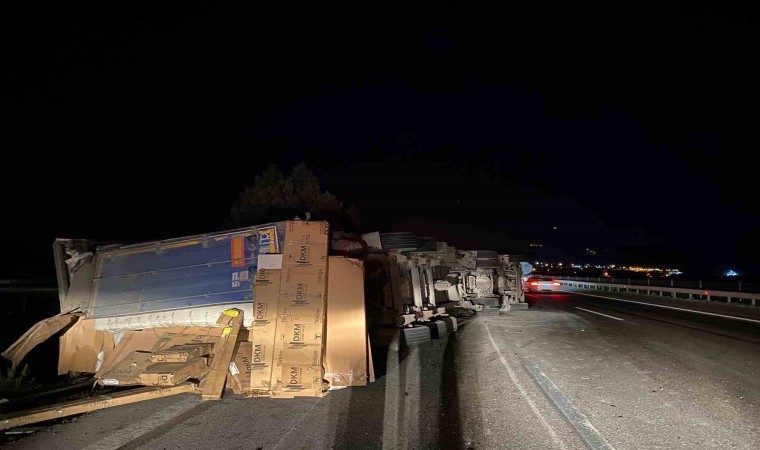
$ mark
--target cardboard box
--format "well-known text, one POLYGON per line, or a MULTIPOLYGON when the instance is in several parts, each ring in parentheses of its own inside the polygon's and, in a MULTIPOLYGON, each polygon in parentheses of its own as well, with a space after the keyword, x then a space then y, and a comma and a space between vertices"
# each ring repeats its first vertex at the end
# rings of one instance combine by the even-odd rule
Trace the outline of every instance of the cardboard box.
POLYGON ((80 319, 61 336, 59 343, 59 354, 58 375, 73 372, 96 373, 108 356, 114 349, 114 335, 108 332, 96 330, 94 319, 80 319))
POLYGON ((170 363, 166 362, 154 363, 148 366, 139 376, 141 384, 148 386, 173 386, 191 378, 198 378, 208 369, 207 358, 201 357, 184 362, 170 363))
POLYGON ((250 389, 250 385, 252 362, 252 342, 240 341, 237 348, 234 361, 230 363, 227 381, 227 387, 233 390, 234 393, 239 394, 247 393, 250 389))
POLYGON ((275 356, 275 334, 273 330, 271 333, 262 333, 263 336, 258 336, 254 329, 252 347, 250 389, 257 392, 261 395, 265 391, 269 391, 273 367, 275 364, 274 360, 275 356))
POLYGON ((310 364, 303 364, 285 363, 280 374, 273 383, 273 391, 279 391, 285 393, 294 393, 305 390, 321 389, 323 386, 323 380, 321 366, 314 366, 310 364))
POLYGON ((303 318, 299 316, 284 316, 278 323, 276 339, 284 344, 285 348, 293 349, 303 347, 307 345, 314 345, 321 346, 323 342, 322 338, 324 329, 322 321, 316 322, 314 317, 303 318))
POLYGON ((283 398, 298 396, 321 396, 324 386, 322 360, 323 354, 324 320, 327 284, 328 225, 323 222, 288 222, 286 227, 282 274, 280 287, 274 364, 270 380, 271 396, 283 398))
POLYGON ((181 345, 160 350, 151 355, 151 360, 155 363, 163 362, 170 363, 177 363, 186 362, 192 359, 209 355, 213 347, 213 343, 203 343, 201 344, 195 344, 181 345))
POLYGON ((279 296, 281 277, 281 271, 272 269, 259 269, 256 274, 253 290, 253 313, 252 330, 270 325, 274 325, 278 315, 279 296))
POLYGON ((152 363, 150 358, 151 352, 134 351, 129 354, 111 369, 102 374, 101 378, 98 380, 98 384, 106 386, 130 386, 142 384, 140 378, 140 374, 144 372, 152 363))
POLYGON ((366 386, 368 379, 368 349, 364 291, 364 270, 362 261, 342 257, 330 256, 329 260, 326 317, 325 350, 324 364, 325 368, 325 379, 333 386, 366 386))
POLYGON ((281 270, 271 269, 259 269, 254 282, 254 320, 250 331, 251 351, 251 365, 249 382, 252 393, 256 395, 265 395, 270 389, 270 383, 275 354, 276 326, 278 317, 280 284, 281 280, 281 270))
POLYGON ((287 221, 286 226, 283 254, 283 266, 292 265, 305 266, 326 265, 329 243, 329 227, 328 222, 287 221))
POLYGON ((283 270, 280 290, 279 295, 279 302, 281 306, 315 307, 323 308, 325 303, 326 287, 326 266, 286 266, 283 270))
POLYGON ((322 354, 323 352, 321 344, 307 344, 295 347, 281 346, 278 349, 278 354, 276 358, 281 368, 286 360, 289 364, 306 365, 317 367, 322 365, 322 354))

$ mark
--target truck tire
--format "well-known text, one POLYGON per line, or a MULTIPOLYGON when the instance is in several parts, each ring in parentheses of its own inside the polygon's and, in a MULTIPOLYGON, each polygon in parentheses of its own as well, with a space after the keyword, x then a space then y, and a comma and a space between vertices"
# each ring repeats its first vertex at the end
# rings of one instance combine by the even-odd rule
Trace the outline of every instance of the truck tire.
POLYGON ((446 337, 448 333, 446 322, 439 320, 426 324, 429 327, 432 339, 440 339, 446 337))
POLYGON ((499 308, 495 308, 487 307, 481 311, 477 314, 484 316, 498 316, 499 314, 499 308))
POLYGON ((457 318, 453 317, 446 317, 441 320, 446 323, 447 328, 448 332, 456 332, 458 328, 457 318))
POLYGON ((481 297, 483 298, 478 298, 474 300, 479 304, 482 304, 487 307, 495 307, 499 308, 500 304, 499 298, 495 297, 481 297))
POLYGON ((426 326, 417 326, 419 327, 404 328, 402 332, 403 342, 408 346, 413 346, 421 344, 427 342, 431 342, 431 334, 430 329, 426 326))

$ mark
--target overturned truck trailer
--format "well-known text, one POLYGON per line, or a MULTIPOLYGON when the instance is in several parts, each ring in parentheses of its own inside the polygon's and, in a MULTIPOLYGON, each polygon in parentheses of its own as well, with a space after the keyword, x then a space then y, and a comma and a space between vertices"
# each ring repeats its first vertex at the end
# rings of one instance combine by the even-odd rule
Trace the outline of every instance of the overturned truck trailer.
POLYGON ((253 317, 252 310, 253 281, 258 267, 259 255, 281 253, 286 221, 233 230, 132 245, 101 245, 89 240, 57 239, 54 244, 54 253, 62 312, 77 312, 95 321, 95 329, 111 332, 173 326, 214 326, 221 312, 230 308, 237 308, 243 311, 244 327, 250 327, 253 317))
POLYGON ((519 257, 498 254, 494 251, 481 250, 477 251, 458 250, 444 242, 437 242, 429 238, 416 238, 410 233, 372 233, 362 236, 371 250, 366 262, 367 268, 367 299, 374 307, 375 321, 388 323, 393 322, 400 326, 408 327, 415 323, 424 323, 444 316, 458 316, 467 311, 474 311, 484 314, 496 315, 507 312, 514 306, 526 306, 522 285, 522 272, 519 257))

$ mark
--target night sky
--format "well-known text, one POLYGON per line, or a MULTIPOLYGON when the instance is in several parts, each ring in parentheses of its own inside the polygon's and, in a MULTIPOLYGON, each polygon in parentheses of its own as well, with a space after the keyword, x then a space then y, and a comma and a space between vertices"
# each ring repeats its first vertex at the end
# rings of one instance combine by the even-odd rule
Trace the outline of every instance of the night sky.
POLYGON ((760 86, 757 69, 758 9, 752 3, 686 2, 650 9, 542 5, 497 10, 428 8, 417 10, 381 3, 348 9, 302 8, 293 4, 281 9, 263 8, 255 2, 179 1, 133 6, 127 3, 7 1, 0 8, 0 82, 3 215, 1 277, 43 278, 52 272, 50 244, 55 237, 81 237, 124 242, 168 238, 217 230, 241 188, 272 161, 285 171, 303 160, 318 174, 324 188, 356 206, 365 231, 414 231, 463 247, 525 252, 531 242, 544 243, 543 257, 583 260, 586 247, 596 250, 599 262, 656 262, 704 272, 725 264, 744 271, 756 269, 756 231, 760 225, 757 168, 748 158, 757 151, 760 86))

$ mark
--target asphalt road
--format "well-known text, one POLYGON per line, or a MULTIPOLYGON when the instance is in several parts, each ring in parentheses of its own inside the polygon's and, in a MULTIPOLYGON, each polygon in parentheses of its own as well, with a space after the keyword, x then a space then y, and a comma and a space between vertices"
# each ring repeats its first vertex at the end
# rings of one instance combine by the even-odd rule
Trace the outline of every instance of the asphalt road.
POLYGON ((13 448, 138 448, 142 449, 241 448, 422 448, 523 449, 760 448, 760 324, 569 293, 528 296, 532 308, 499 316, 477 318, 449 337, 411 348, 393 341, 375 347, 375 358, 382 376, 371 386, 332 392, 324 399, 247 399, 230 395, 222 401, 201 403, 197 397, 186 395, 100 411, 54 427, 9 445, 13 448))

